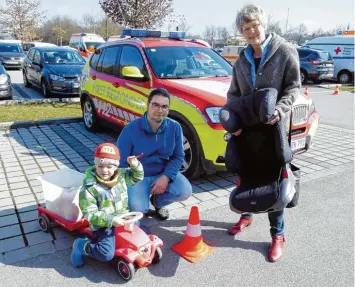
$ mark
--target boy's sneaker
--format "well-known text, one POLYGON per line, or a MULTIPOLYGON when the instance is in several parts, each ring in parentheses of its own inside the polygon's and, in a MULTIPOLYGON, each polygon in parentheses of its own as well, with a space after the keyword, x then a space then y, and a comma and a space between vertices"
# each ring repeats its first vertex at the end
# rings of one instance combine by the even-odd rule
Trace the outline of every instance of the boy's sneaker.
POLYGON ((88 255, 85 250, 86 245, 91 241, 87 238, 79 238, 74 241, 71 256, 71 261, 73 266, 77 268, 80 267, 82 267, 84 264, 84 256, 88 256, 88 255))
MULTIPOLYGON (((155 209, 155 214, 159 219, 164 220, 168 219, 169 217, 169 211, 168 209, 164 207, 160 208, 157 208, 154 203, 155 201, 155 195, 153 195, 150 197, 150 201, 153 206, 155 209)), ((150 215, 148 211, 148 216, 150 215)))

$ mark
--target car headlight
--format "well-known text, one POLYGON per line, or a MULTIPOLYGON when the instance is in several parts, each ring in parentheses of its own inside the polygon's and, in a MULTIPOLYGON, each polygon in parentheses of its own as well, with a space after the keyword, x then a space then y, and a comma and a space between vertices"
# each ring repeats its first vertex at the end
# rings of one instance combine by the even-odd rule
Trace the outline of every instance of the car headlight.
POLYGON ((65 80, 64 77, 52 74, 50 74, 50 78, 55 81, 64 81, 65 80))
POLYGON ((209 118, 212 123, 220 123, 219 114, 219 110, 220 112, 221 107, 208 107, 210 108, 206 108, 205 111, 207 114, 209 118))
POLYGON ((0 85, 3 85, 7 83, 9 79, 7 75, 5 74, 1 74, 0 77, 0 85))
POLYGON ((312 114, 315 110, 315 105, 313 100, 312 99, 309 110, 309 114, 312 114))

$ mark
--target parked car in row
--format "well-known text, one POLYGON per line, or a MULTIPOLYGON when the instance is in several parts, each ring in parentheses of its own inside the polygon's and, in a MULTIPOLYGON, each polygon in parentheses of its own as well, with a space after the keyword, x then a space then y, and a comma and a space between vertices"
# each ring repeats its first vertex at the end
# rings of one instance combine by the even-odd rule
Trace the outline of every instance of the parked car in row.
POLYGON ((0 99, 12 99, 12 92, 11 79, 9 74, 8 74, 3 66, 4 65, 0 65, 0 99))
POLYGON ((306 84, 309 79, 315 83, 321 83, 325 79, 332 79, 334 76, 334 64, 333 59, 329 52, 319 50, 304 48, 297 48, 300 60, 300 66, 301 80, 302 84, 306 84))
POLYGON ((23 81, 25 86, 28 87, 35 86, 41 88, 44 97, 48 97, 54 94, 61 95, 74 94, 78 95, 80 90, 80 79, 82 70, 86 62, 82 56, 76 51, 70 48, 54 47, 36 47, 30 49, 23 63, 23 81))
MULTIPOLYGON (((179 122, 182 126, 184 146, 184 161, 181 171, 190 178, 200 175, 201 170, 211 174, 217 170, 225 170, 225 157, 226 143, 224 139, 226 133, 219 121, 219 111, 226 102, 226 97, 232 77, 232 65, 218 53, 201 41, 184 39, 184 32, 165 32, 132 29, 124 31, 124 35, 132 37, 124 40, 109 42, 98 47, 83 69, 80 98, 85 126, 89 131, 94 131, 102 125, 116 126, 120 128, 142 115, 146 111, 148 95, 153 88, 166 88, 172 96, 169 111, 169 117, 179 122)), ((293 107, 291 145, 294 153, 307 151, 311 147, 319 122, 319 115, 311 98, 300 93, 293 107)))
POLYGON ((10 68, 17 69, 21 69, 25 55, 21 46, 21 45, 14 43, 8 43, 2 42, 4 43, 0 43, 0 64, 3 65, 6 69, 10 68))

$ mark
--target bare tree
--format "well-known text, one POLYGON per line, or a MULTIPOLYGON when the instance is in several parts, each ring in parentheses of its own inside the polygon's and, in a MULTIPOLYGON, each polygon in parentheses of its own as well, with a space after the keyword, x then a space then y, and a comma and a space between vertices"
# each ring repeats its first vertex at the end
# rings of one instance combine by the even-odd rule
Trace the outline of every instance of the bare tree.
POLYGON ((216 35, 217 33, 217 39, 223 43, 226 43, 228 40, 229 36, 229 32, 227 28, 225 27, 219 26, 218 28, 217 26, 217 30, 216 35))
POLYGON ((56 39, 57 45, 59 45, 59 42, 61 47, 63 42, 63 37, 66 33, 65 29, 64 31, 60 26, 54 26, 52 29, 52 33, 53 35, 56 39))
POLYGON ((307 35, 307 26, 306 28, 305 24, 302 23, 298 26, 297 31, 298 37, 297 42, 298 46, 299 45, 304 42, 305 39, 307 35))
POLYGON ((170 14, 173 11, 172 6, 173 0, 100 0, 99 2, 101 6, 106 15, 116 23, 129 27, 134 28, 151 28, 162 24, 166 16, 170 14))
POLYGON ((26 41, 35 39, 37 37, 36 32, 44 18, 44 12, 39 11, 40 0, 6 0, 5 3, 6 3, 5 8, 0 8, 0 21, 1 25, 11 31, 12 35, 22 41, 26 41))
POLYGON ((280 22, 275 22, 270 19, 268 24, 267 31, 271 33, 272 33, 272 32, 277 34, 278 35, 282 36, 283 34, 280 22))
POLYGON ((100 31, 100 26, 101 26, 104 19, 103 17, 93 15, 89 14, 84 14, 82 18, 81 26, 83 27, 85 31, 94 33, 98 33, 99 29, 100 31))
POLYGON ((179 31, 183 31, 188 32, 190 29, 191 31, 192 26, 188 24, 186 20, 184 19, 180 21, 177 26, 179 29, 179 31))
POLYGON ((205 40, 213 47, 214 47, 214 43, 217 38, 217 28, 215 26, 211 25, 212 26, 206 26, 204 32, 203 31, 203 36, 204 40, 205 40))

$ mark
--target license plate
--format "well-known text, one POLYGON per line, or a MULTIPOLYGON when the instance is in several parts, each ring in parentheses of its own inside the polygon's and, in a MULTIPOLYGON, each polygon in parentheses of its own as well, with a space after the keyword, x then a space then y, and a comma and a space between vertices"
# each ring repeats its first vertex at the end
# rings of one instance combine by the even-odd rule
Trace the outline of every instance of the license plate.
POLYGON ((291 150, 293 151, 305 148, 306 142, 306 138, 301 138, 303 139, 292 140, 291 143, 291 150))

